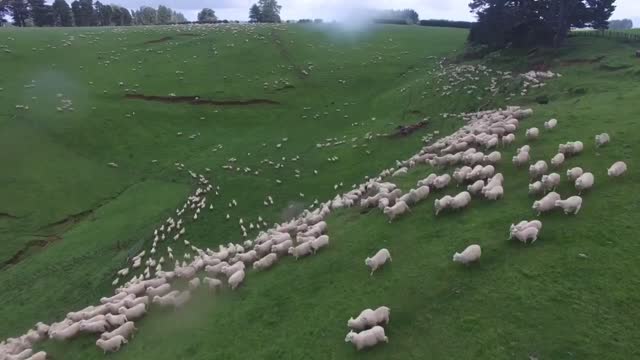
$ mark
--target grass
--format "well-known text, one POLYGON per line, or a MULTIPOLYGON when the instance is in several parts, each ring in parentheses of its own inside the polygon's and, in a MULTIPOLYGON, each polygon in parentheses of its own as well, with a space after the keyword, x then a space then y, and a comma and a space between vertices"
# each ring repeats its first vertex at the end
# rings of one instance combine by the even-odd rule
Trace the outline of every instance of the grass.
MULTIPOLYGON (((58 238, 43 249, 30 248, 20 262, 0 270, 0 338, 19 335, 37 321, 52 322, 107 295, 116 270, 124 266, 127 256, 149 246, 152 230, 184 202, 196 185, 186 171, 175 168, 176 161, 209 178, 221 191, 199 222, 188 222, 187 238, 199 247, 213 247, 242 239, 237 218, 253 221, 260 215, 271 224, 316 199, 325 200, 415 152, 421 147, 420 137, 437 130, 446 135, 459 127, 462 121, 440 115, 515 104, 534 107, 534 116, 524 122, 515 145, 504 150, 500 171, 506 176, 505 199, 495 203, 475 200, 465 212, 433 217, 433 196, 391 226, 377 210, 362 215, 356 208, 336 212, 328 218, 331 245, 316 257, 297 261, 286 258, 269 272, 249 274, 241 290, 214 296, 202 291, 183 312, 154 309, 138 325, 139 333, 114 359, 242 359, 349 359, 364 356, 343 342, 347 319, 365 308, 384 304, 392 308, 389 343, 366 352, 373 359, 505 359, 535 357, 556 359, 635 358, 639 341, 636 285, 640 270, 635 264, 638 203, 637 182, 638 124, 635 111, 640 71, 632 45, 600 38, 573 38, 561 51, 542 51, 530 58, 511 50, 485 62, 493 68, 523 72, 540 63, 563 75, 543 88, 507 102, 504 95, 489 97, 482 91, 441 97, 434 75, 439 72, 438 59, 463 50, 465 30, 381 25, 364 32, 343 33, 329 27, 279 26, 224 26, 216 27, 154 27, 119 29, 33 29, 0 31, 0 68, 13 70, 0 76, 0 212, 12 216, 0 216, 0 261, 4 262, 35 239, 58 238), (524 127, 539 126, 553 116, 560 125, 532 145, 532 158, 550 160, 560 142, 582 140, 586 151, 563 167, 580 166, 593 171, 597 180, 578 217, 568 217, 558 212, 543 215, 544 228, 540 240, 533 247, 506 242, 509 223, 533 217, 525 170, 515 170, 508 161, 515 148, 523 145, 524 127), (157 103, 123 99, 127 89, 142 94, 192 96, 218 100, 266 98, 281 104, 239 107, 157 103), (430 116, 430 126, 407 138, 362 140, 365 133, 391 133, 396 125, 416 122, 430 116), (469 268, 453 265, 450 256, 472 242, 483 245, 482 263, 469 268), (394 261, 370 279, 362 260, 382 247, 390 248, 394 261), (625 178, 608 180, 605 169, 617 159, 626 161, 631 172, 625 178), (606 131, 612 136, 611 146, 596 150, 593 135, 606 131), (261 170, 260 176, 220 168, 236 157, 235 166, 261 170), (348 144, 318 149, 315 144, 344 136, 348 144), (72 100, 74 112, 56 112, 63 98, 72 100), (279 170, 260 162, 265 158, 286 165, 279 170), (276 200, 273 208, 261 205, 268 193, 276 200), (551 99, 545 106, 534 103, 541 94, 551 99), (600 63, 575 62, 606 55, 600 63), (234 198, 239 207, 226 206, 234 198), (167 41, 146 43, 167 36, 167 41)), ((93 360, 102 357, 90 335, 65 343, 46 342, 41 346, 54 358, 93 360)), ((433 170, 420 166, 396 181, 405 191, 433 170)), ((565 183, 559 191, 565 197, 576 192, 565 183)), ((170 244, 180 255, 184 249, 180 242, 170 244)))

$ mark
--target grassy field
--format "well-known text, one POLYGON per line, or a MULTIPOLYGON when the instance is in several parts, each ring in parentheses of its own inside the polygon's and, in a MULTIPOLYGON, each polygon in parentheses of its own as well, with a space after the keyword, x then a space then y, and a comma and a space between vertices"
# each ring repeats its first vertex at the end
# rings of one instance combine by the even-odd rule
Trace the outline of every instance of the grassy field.
MULTIPOLYGON (((350 359, 365 356, 376 359, 604 359, 637 359, 639 297, 636 234, 640 229, 637 160, 640 125, 636 118, 640 65, 634 55, 637 45, 601 38, 572 38, 565 49, 524 56, 514 51, 490 57, 482 64, 517 73, 543 67, 564 75, 525 96, 488 95, 486 78, 476 81, 477 89, 443 96, 438 79, 456 65, 440 65, 441 57, 453 59, 463 50, 466 30, 382 25, 350 32, 326 26, 220 26, 216 27, 176 27, 0 30, 0 69, 0 103, 0 304, 0 339, 20 335, 37 321, 53 322, 110 294, 115 272, 126 264, 127 257, 150 245, 153 229, 175 212, 197 185, 186 170, 177 169, 176 163, 208 177, 221 193, 198 222, 188 221, 188 240, 203 248, 242 240, 238 219, 256 222, 259 215, 272 225, 317 199, 324 201, 420 150, 422 136, 435 131, 448 135, 463 124, 460 119, 442 115, 510 105, 532 106, 536 113, 519 129, 517 143, 505 149, 499 170, 506 176, 505 199, 494 203, 478 200, 462 213, 433 217, 433 195, 396 223, 389 224, 378 210, 363 214, 356 209, 340 210, 328 218, 331 246, 316 257, 301 260, 285 259, 267 273, 249 273, 242 289, 213 296, 203 291, 181 312, 154 309, 139 323, 136 338, 111 358, 122 359, 350 359), (584 154, 569 160, 564 168, 579 165, 594 172, 597 181, 578 216, 569 218, 558 212, 543 215, 544 228, 539 241, 531 246, 506 242, 509 224, 533 216, 525 171, 513 169, 509 158, 524 141, 524 127, 539 126, 553 116, 560 126, 531 145, 533 159, 551 159, 560 143, 581 139, 586 145, 584 154), (390 343, 359 355, 344 339, 347 319, 367 307, 391 307, 390 343), (125 94, 194 96, 217 101, 271 100, 271 104, 229 105, 197 105, 126 99, 125 94), (483 245, 483 258, 479 265, 467 268, 451 263, 451 255, 473 242, 483 245), (362 260, 382 247, 390 248, 394 262, 371 278, 362 260), (426 128, 404 139, 364 135, 392 133, 397 125, 415 123, 426 116, 431 120, 426 128), (611 180, 605 176, 608 165, 623 159, 631 168, 627 177, 611 180), (606 130, 613 138, 610 146, 595 150, 592 137, 606 130), (328 138, 348 141, 343 145, 316 148, 328 138), (276 201, 272 207, 262 205, 268 194, 276 201), (227 163, 250 172, 221 169, 227 163), (284 165, 277 170, 263 159, 284 165), (546 95, 548 105, 535 102, 546 95)), ((41 346, 55 359, 102 359, 93 336, 84 336, 67 343, 46 342, 41 346)), ((396 181, 405 191, 434 170, 422 165, 396 181)), ((565 198, 575 192, 565 181, 559 191, 565 198)), ((179 255, 184 249, 180 242, 170 243, 179 255)))

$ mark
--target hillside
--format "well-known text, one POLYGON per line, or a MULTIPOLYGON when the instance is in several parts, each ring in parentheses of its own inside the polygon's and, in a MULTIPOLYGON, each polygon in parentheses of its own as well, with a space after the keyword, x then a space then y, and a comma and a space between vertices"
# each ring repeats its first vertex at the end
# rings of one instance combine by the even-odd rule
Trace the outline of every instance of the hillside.
MULTIPOLYGON (((640 332, 636 330, 638 297, 635 235, 640 228, 636 220, 640 199, 636 189, 639 124, 635 113, 640 65, 634 55, 637 46, 610 39, 573 37, 561 51, 541 51, 529 56, 511 50, 472 64, 520 74, 536 68, 563 74, 522 96, 518 79, 503 80, 495 97, 488 93, 489 77, 451 62, 464 48, 465 30, 384 25, 349 33, 326 26, 230 26, 0 30, 0 68, 12 70, 0 75, 0 259, 0 339, 20 335, 38 321, 57 322, 69 311, 82 309, 112 292, 116 271, 127 265, 127 258, 151 246, 153 231, 179 208, 198 185, 187 170, 203 175, 220 190, 197 221, 188 218, 186 239, 202 249, 244 240, 238 221, 280 223, 317 200, 323 202, 419 151, 427 133, 437 138, 457 130, 464 122, 451 114, 516 105, 534 108, 534 116, 523 121, 515 143, 503 149, 499 171, 505 175, 505 199, 495 202, 475 199, 464 212, 433 216, 433 199, 462 191, 452 186, 412 208, 412 213, 390 224, 380 211, 361 212, 359 208, 338 210, 327 218, 331 245, 315 257, 297 260, 285 258, 268 272, 249 272, 242 288, 213 296, 202 289, 185 309, 177 312, 154 308, 137 324, 138 334, 113 359, 243 359, 349 359, 361 356, 344 339, 347 319, 366 307, 389 306, 392 310, 388 344, 369 350, 365 356, 377 359, 551 358, 556 359, 635 358, 640 332), (584 153, 567 161, 560 172, 577 165, 594 172, 597 181, 578 216, 566 216, 559 211, 540 216, 545 228, 534 245, 506 241, 510 223, 535 217, 527 191, 528 174, 509 163, 516 148, 525 144, 524 130, 552 118, 560 120, 557 128, 531 143, 533 160, 552 158, 561 142, 580 140, 586 144, 584 153), (477 266, 465 267, 451 262, 451 255, 473 242, 483 245, 483 258, 477 266), (363 261, 381 247, 390 248, 394 262, 371 277, 363 261), (407 137, 383 136, 428 117, 428 126, 407 137), (624 178, 608 179, 605 169, 623 159, 631 169, 624 178), (593 136, 606 131, 613 137, 610 146, 595 150, 593 136), (455 74, 469 76, 444 95, 443 84, 455 74), (269 195, 275 200, 272 206, 263 205, 269 195)), ((45 342, 42 347, 55 359, 102 359, 94 337, 84 335, 68 343, 45 342)), ((405 177, 389 179, 407 191, 434 169, 420 164, 405 177)), ((180 259, 187 249, 181 240, 169 243, 180 259)), ((576 193, 564 178, 559 191, 564 198, 576 193)), ((256 227, 247 232, 250 239, 258 235, 256 227)))

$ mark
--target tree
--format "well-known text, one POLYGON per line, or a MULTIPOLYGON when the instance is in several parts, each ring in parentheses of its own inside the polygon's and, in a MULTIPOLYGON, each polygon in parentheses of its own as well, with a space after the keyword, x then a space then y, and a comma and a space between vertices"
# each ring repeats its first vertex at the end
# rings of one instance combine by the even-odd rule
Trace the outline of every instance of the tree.
POLYGON ((139 23, 143 25, 151 25, 156 24, 157 20, 157 11, 153 8, 146 6, 142 6, 139 11, 139 23))
POLYGON ((97 25, 97 19, 94 15, 93 0, 76 0, 72 2, 71 7, 74 19, 75 25, 78 26, 90 26, 97 25))
POLYGON ((172 14, 172 10, 169 8, 165 6, 161 5, 159 5, 157 11, 157 24, 169 24, 171 21, 172 14))
POLYGON ((217 18, 214 10, 207 8, 203 8, 197 15, 197 20, 200 22, 213 22, 217 21, 217 18))
POLYGON ((65 0, 54 0, 52 6, 53 26, 59 26, 68 27, 73 26, 73 18, 72 14, 71 9, 65 0))
POLYGON ((25 0, 9 0, 6 7, 11 15, 13 19, 13 24, 16 26, 23 27, 27 25, 27 21, 30 17, 30 10, 25 0))
POLYGON ((249 17, 250 21, 254 23, 261 22, 262 16, 260 8, 257 4, 253 4, 250 9, 249 17))
POLYGON ((95 10, 95 15, 97 22, 97 26, 110 26, 111 24, 112 10, 112 6, 102 4, 99 0, 94 4, 95 10))
POLYGON ((172 23, 179 23, 188 22, 188 21, 185 16, 181 13, 174 11, 172 11, 172 15, 171 20, 172 23))
POLYGON ((622 19, 620 20, 613 20, 609 21, 609 28, 613 30, 628 30, 633 28, 633 21, 630 19, 622 19))
POLYGON ((282 6, 278 5, 277 0, 259 0, 258 5, 260 9, 261 19, 260 17, 260 22, 271 23, 281 23, 280 14, 279 16, 282 6))
POLYGON ((517 47, 524 47, 540 45, 552 45, 557 47, 563 44, 571 28, 581 28, 590 26, 597 29, 605 29, 608 25, 608 20, 615 8, 613 4, 616 0, 473 0, 469 6, 478 18, 478 22, 473 25, 468 39, 473 43, 487 45, 491 48, 502 48, 509 45, 517 47))
POLYGON ((46 26, 53 26, 53 19, 52 6, 45 4, 44 0, 28 0, 28 3, 31 9, 31 13, 33 21, 35 26, 41 27, 46 26))
POLYGON ((80 18, 82 17, 80 8, 80 4, 78 0, 74 0, 71 4, 71 8, 75 26, 81 26, 80 22, 81 22, 80 18))

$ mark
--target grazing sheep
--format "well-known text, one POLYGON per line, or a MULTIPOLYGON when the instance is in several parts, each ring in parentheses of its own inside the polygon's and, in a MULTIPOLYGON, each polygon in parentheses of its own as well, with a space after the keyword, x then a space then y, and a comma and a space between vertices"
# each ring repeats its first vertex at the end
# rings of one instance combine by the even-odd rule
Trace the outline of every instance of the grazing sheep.
POLYGON ((176 275, 180 278, 186 279, 190 279, 194 277, 197 271, 194 267, 188 266, 185 267, 181 267, 177 269, 176 270, 176 275))
POLYGON ((476 195, 481 192, 484 187, 485 184, 483 180, 478 180, 471 185, 467 186, 467 191, 474 195, 476 195))
POLYGON ((555 192, 551 192, 538 201, 534 201, 532 208, 533 210, 537 211, 538 217, 542 212, 546 212, 551 210, 555 208, 555 201, 562 199, 559 194, 555 192))
POLYGON ((378 268, 383 266, 387 261, 392 262, 392 259, 389 251, 385 247, 376 253, 373 257, 367 257, 365 260, 365 265, 370 267, 371 271, 370 276, 374 275, 373 274, 378 268))
POLYGON ((383 212, 389 219, 390 224, 395 218, 407 212, 411 212, 410 208, 409 207, 405 202, 399 201, 393 206, 384 208, 383 212))
POLYGON ((135 320, 145 315, 146 311, 146 305, 142 303, 139 304, 131 308, 122 307, 117 311, 121 314, 124 314, 127 318, 129 320, 135 320))
POLYGON ((152 298, 156 296, 161 296, 171 291, 171 285, 166 283, 156 287, 148 287, 146 290, 147 295, 152 298))
POLYGON ((133 336, 134 333, 137 329, 133 321, 128 321, 121 325, 117 328, 110 332, 106 332, 100 335, 103 340, 107 340, 117 336, 121 336, 127 339, 133 336))
POLYGON ((390 318, 390 309, 385 306, 381 306, 375 310, 367 309, 363 310, 358 316, 357 318, 350 318, 347 323, 347 324, 350 329, 360 331, 372 327, 383 324, 388 325, 390 318))
POLYGON ((526 164, 530 161, 530 157, 529 152, 523 151, 524 152, 519 152, 517 155, 512 158, 512 163, 516 166, 521 166, 526 164))
POLYGON ((47 356, 46 352, 42 351, 39 352, 34 354, 28 358, 24 360, 46 360, 47 356))
POLYGON ((245 277, 245 273, 244 270, 241 270, 236 272, 228 279, 228 283, 232 290, 235 290, 243 281, 245 277))
POLYGON ((189 290, 194 290, 200 287, 201 281, 198 277, 196 277, 194 278, 188 282, 188 286, 189 290))
POLYGON ((564 154, 560 153, 558 153, 550 161, 552 166, 556 167, 556 168, 561 166, 564 162, 565 161, 565 157, 564 154))
POLYGON ((144 297, 139 297, 132 299, 126 299, 125 298, 124 303, 127 308, 131 308, 136 306, 139 304, 144 304, 148 306, 149 302, 149 297, 147 296, 142 296, 144 297))
POLYGON ((539 129, 535 127, 534 127, 527 130, 526 131, 525 135, 528 140, 534 140, 538 138, 539 136, 539 129))
POLYGON ((566 171, 568 172, 566 173, 567 177, 570 182, 575 182, 584 172, 582 168, 578 167, 575 167, 566 171))
POLYGON ((2 351, 2 348, 0 348, 0 356, 2 356, 0 359, 7 360, 25 360, 29 358, 33 353, 33 349, 25 349, 18 353, 19 354, 12 355, 10 354, 4 355, 2 351))
POLYGON ((529 173, 531 178, 537 178, 541 176, 546 173, 548 169, 548 165, 547 164, 544 160, 541 160, 532 165, 529 168, 529 173))
POLYGON ((263 243, 256 245, 254 248, 258 254, 260 256, 264 255, 270 252, 274 244, 272 239, 268 240, 263 243))
POLYGON ((555 119, 550 119, 550 120, 544 123, 544 128, 547 130, 553 130, 557 125, 558 121, 555 119))
POLYGON ((208 274, 213 275, 217 275, 221 273, 223 268, 230 265, 226 262, 222 262, 214 266, 209 265, 205 267, 205 272, 208 274))
POLYGON ((520 230, 514 229, 510 235, 509 240, 514 237, 526 244, 530 240, 532 244, 537 240, 538 232, 539 234, 539 229, 535 227, 527 227, 520 230))
POLYGON ((525 152, 529 153, 531 148, 530 145, 525 145, 522 147, 517 149, 516 152, 518 153, 525 152))
POLYGON ((595 136, 595 141, 596 147, 600 147, 605 145, 609 143, 610 141, 610 137, 608 133, 603 133, 595 136))
POLYGON ((50 338, 61 341, 70 339, 76 336, 79 332, 80 328, 80 323, 76 322, 64 328, 55 330, 50 333, 50 338))
POLYGON ((505 146, 512 144, 515 140, 515 134, 512 133, 502 137, 502 145, 505 146))
POLYGON ((501 153, 497 151, 495 151, 485 156, 484 157, 483 161, 484 163, 493 164, 497 164, 501 159, 501 153))
POLYGON ((490 165, 483 167, 482 170, 481 169, 479 176, 481 179, 485 179, 489 178, 493 176, 495 172, 495 167, 491 165, 490 165))
MULTIPOLYGON (((287 254, 289 249, 293 246, 293 242, 292 240, 288 240, 284 242, 276 245, 272 246, 271 252, 274 253, 284 255, 282 254, 287 254)), ((256 257, 253 261, 257 260, 257 255, 256 253, 256 257)))
POLYGON ((451 180, 451 176, 447 174, 445 174, 435 178, 433 182, 433 187, 436 189, 442 189, 447 186, 450 182, 451 180))
POLYGON ((235 272, 242 271, 245 269, 245 264, 242 262, 238 262, 232 265, 222 267, 222 273, 226 275, 228 277, 232 276, 235 272))
POLYGON ((542 179, 541 181, 546 192, 547 191, 555 191, 556 187, 560 184, 561 178, 562 177, 558 174, 556 173, 552 173, 548 175, 543 175, 542 179))
POLYGON ((146 288, 145 283, 141 282, 130 286, 127 288, 123 289, 127 294, 131 294, 140 295, 145 292, 146 288))
POLYGON ((432 186, 434 181, 438 176, 438 175, 432 173, 427 177, 417 182, 417 186, 419 187, 424 186, 432 186))
POLYGON ((408 171, 409 170, 405 167, 403 167, 395 171, 392 175, 392 177, 401 176, 407 175, 408 171))
POLYGON ((289 248, 287 253, 293 256, 298 260, 299 257, 302 257, 308 255, 312 253, 313 249, 311 246, 311 242, 304 242, 304 243, 297 245, 299 246, 289 248))
POLYGON ((461 209, 467 207, 471 201, 471 197, 470 193, 465 191, 458 194, 454 197, 453 198, 450 204, 450 207, 454 210, 461 209))
POLYGON ((207 285, 210 289, 214 290, 218 288, 221 288, 223 285, 222 281, 218 279, 206 277, 203 278, 203 283, 207 285))
POLYGON ((577 215, 581 208, 582 204, 582 198, 579 196, 572 196, 565 200, 555 200, 555 206, 563 208, 565 214, 572 214, 577 215))
POLYGON ((584 148, 584 144, 580 141, 576 141, 574 142, 569 142, 565 144, 560 144, 558 148, 558 152, 567 155, 576 155, 582 152, 584 148))
POLYGON ((472 168, 468 166, 463 167, 455 170, 453 174, 454 179, 458 185, 462 184, 467 179, 467 175, 472 171, 472 168))
POLYGON ((257 270, 265 270, 269 268, 274 265, 277 261, 278 257, 275 253, 270 253, 257 261, 253 263, 253 268, 257 270))
POLYGON ((120 347, 128 342, 123 336, 117 335, 107 340, 101 339, 96 340, 96 345, 103 350, 105 354, 108 352, 115 352, 119 351, 120 347))
POLYGON ((485 192, 484 193, 485 198, 489 200, 497 200, 503 197, 504 195, 504 190, 502 186, 497 186, 492 188, 491 188, 485 192))
POLYGON ((615 163, 608 169, 608 176, 611 177, 617 177, 622 175, 627 171, 627 167, 626 163, 622 161, 619 161, 615 163))
POLYGON ((104 304, 112 302, 116 302, 123 299, 124 298, 128 295, 128 293, 124 291, 123 291, 113 296, 108 298, 104 297, 100 299, 100 301, 103 305, 104 304))
MULTIPOLYGON (((258 259, 258 255, 256 251, 255 250, 251 250, 245 253, 241 253, 236 255, 236 259, 239 261, 246 263, 252 262, 258 259)), ((291 238, 282 243, 277 245, 285 244, 288 242, 292 243, 292 242, 291 238)))
POLYGON ((353 343, 358 351, 359 351, 365 348, 374 346, 380 342, 384 341, 384 342, 388 343, 388 337, 385 335, 384 328, 380 326, 376 326, 372 328, 358 333, 351 331, 347 334, 345 338, 345 342, 349 342, 353 343))
POLYGON ((165 306, 174 305, 175 301, 175 299, 180 293, 180 291, 176 290, 175 290, 163 296, 155 296, 152 301, 152 303, 157 304, 161 306, 165 306))
POLYGON ((314 255, 320 249, 329 245, 329 238, 327 235, 323 235, 315 239, 310 242, 314 255))
POLYGON ((535 228, 540 231, 542 228, 542 222, 538 220, 526 221, 528 220, 524 220, 517 224, 511 224, 510 228, 510 232, 511 236, 510 235, 509 241, 513 236, 514 232, 521 231, 527 228, 531 227, 535 228))
POLYGON ((471 263, 479 260, 481 256, 481 248, 478 244, 473 244, 469 246, 461 253, 456 252, 453 256, 453 261, 461 263, 467 265, 471 263))
POLYGON ((438 216, 439 212, 449 207, 450 206, 452 201, 453 201, 453 197, 446 195, 440 199, 436 199, 434 202, 435 215, 438 216))
MULTIPOLYGON (((382 197, 378 202, 378 203, 377 207, 382 210, 386 207, 388 207, 390 203, 389 199, 382 197)), ((411 194, 407 194, 403 196, 404 197, 409 197, 410 195, 411 194)), ((402 199, 402 196, 401 198, 402 199)))
POLYGON ((106 321, 113 327, 120 326, 128 321, 125 315, 115 315, 108 313, 105 317, 106 321))
POLYGON ((592 188, 594 184, 594 176, 591 172, 586 172, 577 179, 576 178, 575 184, 575 188, 579 191, 579 195, 583 192, 581 191, 587 190, 592 188))

